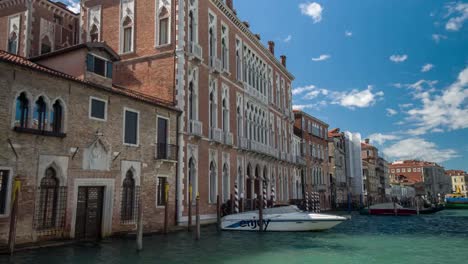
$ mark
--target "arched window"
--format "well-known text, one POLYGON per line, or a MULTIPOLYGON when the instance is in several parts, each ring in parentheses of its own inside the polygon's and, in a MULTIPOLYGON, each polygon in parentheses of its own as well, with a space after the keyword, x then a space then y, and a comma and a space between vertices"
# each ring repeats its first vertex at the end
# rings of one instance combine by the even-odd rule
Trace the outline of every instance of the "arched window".
POLYGON ((54 103, 53 108, 53 110, 51 118, 51 123, 52 131, 56 133, 57 133, 63 132, 63 108, 59 100, 58 100, 54 103))
POLYGON ((214 66, 214 62, 215 50, 216 47, 215 42, 215 38, 213 30, 213 28, 210 28, 209 31, 209 50, 210 62, 210 66, 214 66))
POLYGON ((18 37, 16 32, 11 32, 11 33, 8 39, 8 52, 15 54, 17 54, 18 46, 18 37))
POLYGON ((242 136, 242 115, 241 111, 242 111, 240 106, 238 106, 237 109, 237 134, 238 140, 240 143, 240 139, 242 136))
POLYGON ((27 128, 28 124, 28 120, 30 108, 29 104, 29 100, 27 98, 25 93, 23 92, 17 97, 16 102, 15 125, 14 123, 15 127, 27 128))
POLYGON ((49 40, 48 36, 46 36, 42 39, 41 44, 41 54, 45 54, 51 52, 52 50, 52 45, 50 39, 49 40))
POLYGON ((167 9, 164 6, 159 13, 158 20, 159 18, 159 25, 158 29, 159 35, 159 40, 158 44, 161 45, 165 45, 169 43, 169 22, 170 14, 167 9))
POLYGON ((210 163, 209 178, 209 202, 212 203, 216 203, 217 199, 217 178, 216 167, 213 161, 210 163))
POLYGON ((90 31, 90 38, 91 42, 98 42, 99 40, 99 30, 97 26, 95 25, 97 24, 93 24, 90 31))
POLYGON ((247 184, 246 195, 246 199, 248 199, 248 200, 252 199, 252 171, 250 163, 247 167, 247 184))
POLYGON ((195 117, 194 100, 194 98, 195 97, 193 83, 192 80, 189 84, 189 95, 188 106, 189 116, 189 120, 196 120, 194 119, 195 117))
POLYGON ((238 170, 237 174, 238 173, 237 185, 238 189, 239 198, 243 198, 244 194, 244 176, 242 170, 243 169, 239 166, 238 170))
POLYGON ((46 126, 47 106, 45 102, 43 97, 41 96, 36 100, 33 116, 33 127, 36 129, 43 131, 45 130, 46 126))
POLYGON ((223 202, 225 202, 229 200, 230 198, 230 184, 229 169, 226 163, 223 166, 223 183, 222 188, 223 198, 223 202))
POLYGON ((227 45, 226 40, 224 37, 221 41, 222 63, 223 69, 227 69, 228 67, 228 49, 227 45))
POLYGON ((121 212, 121 220, 124 221, 129 221, 133 220, 134 216, 135 198, 135 183, 134 176, 132 170, 128 170, 126 174, 122 187, 122 191, 121 212))
POLYGON ((122 52, 125 53, 133 51, 133 22, 130 17, 126 17, 123 21, 122 25, 123 29, 123 43, 122 52))
MULTIPOLYGON (((223 128, 222 126, 223 131, 228 132, 229 132, 229 116, 228 99, 226 94, 225 97, 223 99, 222 104, 223 122, 223 128)), ((227 93, 226 91, 225 93, 227 93)))
POLYGON ((39 202, 38 214, 37 219, 37 229, 46 229, 55 227, 57 223, 57 210, 58 202, 59 182, 56 176, 56 171, 52 168, 48 168, 45 173, 45 177, 43 177, 40 183, 39 202))
POLYGON ((189 32, 188 30, 189 38, 189 42, 190 52, 193 52, 194 34, 195 33, 194 31, 195 27, 194 22, 194 16, 192 11, 190 11, 189 14, 189 32))

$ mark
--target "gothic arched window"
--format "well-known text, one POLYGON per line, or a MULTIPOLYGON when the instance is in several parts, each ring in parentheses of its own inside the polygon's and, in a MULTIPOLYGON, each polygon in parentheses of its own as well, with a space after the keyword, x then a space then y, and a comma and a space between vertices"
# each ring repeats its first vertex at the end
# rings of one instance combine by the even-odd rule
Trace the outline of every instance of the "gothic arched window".
POLYGON ((230 183, 229 170, 227 164, 224 164, 223 167, 223 181, 222 186, 223 202, 225 202, 229 200, 230 198, 230 183))
POLYGON ((16 32, 12 32, 9 37, 8 40, 8 52, 15 54, 17 54, 18 46, 18 37, 16 32))
POLYGON ((134 220, 133 219, 134 215, 135 201, 135 182, 133 173, 131 170, 127 171, 126 176, 123 182, 122 189, 121 213, 121 220, 126 221, 134 220))
POLYGON ((23 92, 17 97, 16 102, 15 125, 14 123, 15 127, 27 128, 28 124, 28 120, 30 108, 29 104, 29 100, 27 98, 25 93, 23 92))
POLYGON ((158 26, 159 34, 159 45, 164 45, 169 44, 169 27, 170 21, 169 23, 170 14, 168 10, 164 7, 163 7, 159 13, 159 28, 158 26))
POLYGON ((35 106, 33 116, 33 127, 37 129, 43 131, 46 129, 47 106, 43 97, 41 97, 43 96, 39 97, 35 103, 35 106))
POLYGON ((59 192, 59 182, 56 176, 56 171, 52 168, 48 168, 45 173, 45 177, 43 177, 40 183, 40 192, 38 213, 37 220, 37 229, 43 229, 52 228, 56 226, 57 220, 58 190, 59 192))
POLYGON ((63 131, 63 107, 59 100, 57 100, 54 104, 52 108, 53 108, 53 110, 51 118, 51 123, 52 131, 56 133, 64 132, 63 131))
POLYGON ((133 51, 133 22, 131 18, 130 17, 126 17, 123 21, 122 25, 123 29, 123 53, 125 53, 133 51))
POLYGON ((210 163, 209 178, 209 202, 212 203, 216 203, 217 199, 217 178, 216 167, 213 161, 210 163))

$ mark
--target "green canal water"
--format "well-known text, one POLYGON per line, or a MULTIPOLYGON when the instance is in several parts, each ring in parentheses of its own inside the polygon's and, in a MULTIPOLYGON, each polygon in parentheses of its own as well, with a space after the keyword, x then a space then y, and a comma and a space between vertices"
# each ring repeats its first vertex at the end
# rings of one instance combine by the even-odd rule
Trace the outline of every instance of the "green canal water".
POLYGON ((162 236, 144 237, 144 251, 139 253, 135 252, 135 242, 131 240, 105 240, 98 244, 85 244, 20 252, 13 257, 0 256, 0 263, 31 263, 35 264, 70 263, 127 263, 131 264, 142 263, 264 263, 284 263, 288 264, 299 263, 382 263, 413 263, 418 264, 442 263, 455 264, 468 263, 468 211, 446 210, 433 215, 402 217, 386 217, 353 215, 353 219, 325 232, 315 233, 272 233, 228 232, 217 233, 215 227, 202 228, 202 241, 194 241, 192 234, 183 232, 162 236))

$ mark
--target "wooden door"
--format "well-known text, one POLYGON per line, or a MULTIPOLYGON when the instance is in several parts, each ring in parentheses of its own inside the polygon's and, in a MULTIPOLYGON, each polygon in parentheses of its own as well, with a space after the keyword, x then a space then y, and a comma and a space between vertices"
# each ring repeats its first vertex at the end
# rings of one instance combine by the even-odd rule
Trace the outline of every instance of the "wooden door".
POLYGON ((104 187, 79 187, 78 191, 77 208, 76 222, 75 231, 75 237, 78 239, 97 239, 101 238, 102 218, 103 196, 104 187))

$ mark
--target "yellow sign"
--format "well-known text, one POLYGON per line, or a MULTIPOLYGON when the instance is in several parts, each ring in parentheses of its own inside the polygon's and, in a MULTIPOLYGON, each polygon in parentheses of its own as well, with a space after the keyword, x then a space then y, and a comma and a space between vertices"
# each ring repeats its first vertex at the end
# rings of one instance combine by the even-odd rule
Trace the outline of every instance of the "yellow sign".
POLYGON ((15 180, 14 183, 12 197, 12 204, 14 203, 16 199, 17 193, 19 193, 21 186, 21 181, 19 180, 15 180))

